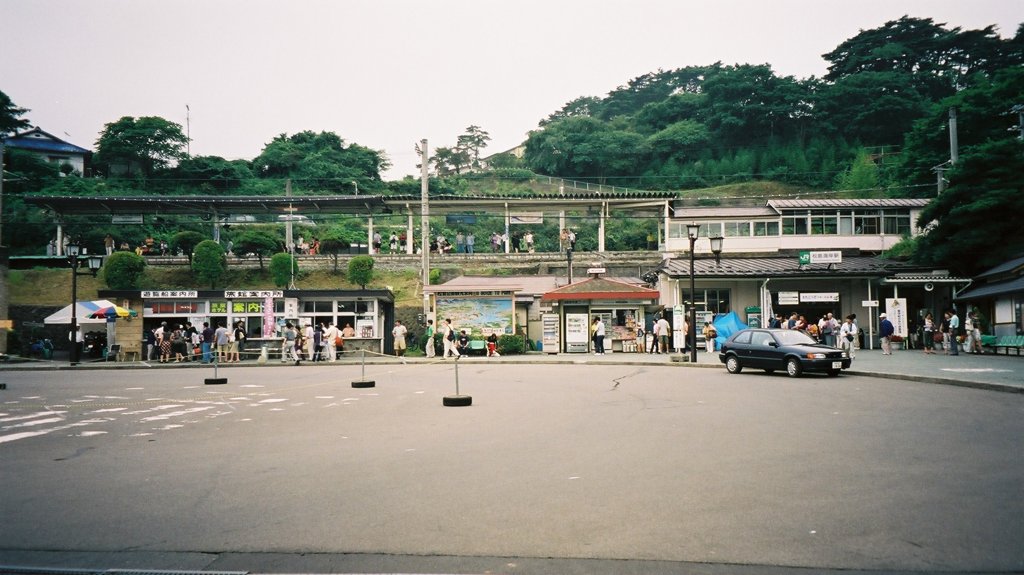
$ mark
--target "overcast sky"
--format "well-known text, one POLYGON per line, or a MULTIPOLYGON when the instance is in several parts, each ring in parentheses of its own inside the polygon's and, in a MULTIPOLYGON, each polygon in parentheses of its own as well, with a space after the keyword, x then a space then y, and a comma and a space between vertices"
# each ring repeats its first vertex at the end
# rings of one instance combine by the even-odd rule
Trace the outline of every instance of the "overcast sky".
POLYGON ((485 0, 0 0, 0 87, 18 106, 32 110, 25 116, 33 125, 91 150, 103 126, 124 116, 159 116, 186 126, 186 104, 190 107, 191 154, 253 159, 275 135, 306 130, 337 132, 345 141, 384 151, 393 165, 385 180, 416 173, 415 142, 427 137, 431 148, 452 145, 468 125, 478 125, 492 136, 487 154, 515 147, 538 122, 575 97, 600 96, 646 72, 715 63, 769 63, 778 74, 801 78, 824 75, 827 63, 820 56, 861 31, 908 14, 971 30, 994 24, 1004 38, 1013 36, 1024 17, 1022 0, 722 0, 702 2, 659 0, 526 0, 497 2, 485 0))

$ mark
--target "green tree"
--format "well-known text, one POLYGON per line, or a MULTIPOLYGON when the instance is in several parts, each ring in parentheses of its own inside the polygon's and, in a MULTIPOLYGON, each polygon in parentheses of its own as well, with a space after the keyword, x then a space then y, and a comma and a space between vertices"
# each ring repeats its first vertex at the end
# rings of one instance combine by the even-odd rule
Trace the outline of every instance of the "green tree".
POLYGON ((465 134, 459 136, 457 148, 465 150, 468 156, 472 158, 471 164, 473 168, 480 168, 479 160, 480 150, 487 146, 487 142, 491 140, 489 133, 481 129, 479 126, 472 125, 466 128, 465 134))
POLYGON ((263 258, 270 256, 282 249, 282 241, 277 234, 266 229, 254 227, 245 227, 233 236, 233 252, 240 257, 246 257, 252 254, 258 257, 260 269, 263 269, 263 258))
POLYGON ((380 174, 390 166, 384 154, 357 144, 348 145, 337 135, 331 132, 319 132, 305 131, 290 136, 282 134, 274 138, 252 162, 254 172, 260 177, 277 178, 292 178, 297 184, 314 189, 325 189, 334 191, 353 190, 352 182, 358 182, 361 190, 376 190, 383 187, 380 174))
POLYGON ((195 156, 188 158, 182 159, 174 169, 168 171, 168 175, 171 181, 188 190, 198 189, 205 192, 237 190, 248 180, 254 177, 247 161, 243 160, 236 160, 230 161, 217 156, 195 156))
POLYGON ((275 286, 282 287, 289 286, 292 282, 293 278, 298 274, 299 270, 297 260, 292 254, 286 253, 278 253, 272 256, 269 265, 269 270, 275 286))
POLYGON ((348 268, 347 279, 352 284, 360 285, 362 289, 365 289, 367 284, 371 282, 373 278, 374 259, 368 255, 361 255, 352 258, 349 262, 348 268))
POLYGON ((204 240, 196 246, 191 264, 196 281, 202 284, 209 284, 211 289, 215 289, 217 283, 223 278, 227 271, 227 260, 223 249, 220 244, 212 240, 204 240))
POLYGON ((30 126, 29 121, 20 117, 30 110, 17 107, 6 93, 0 90, 0 136, 2 136, 22 130, 30 126))
POLYGON ((848 190, 866 191, 879 187, 879 170, 868 151, 862 149, 848 170, 843 172, 837 176, 834 188, 839 191, 848 190))
POLYGON ((112 289, 119 290, 138 289, 140 281, 145 271, 146 262, 143 257, 133 252, 123 251, 118 251, 105 258, 100 274, 101 279, 112 289))
POLYGON ((171 238, 170 247, 173 251, 181 250, 188 258, 190 263, 192 262, 193 252, 196 246, 206 239, 204 235, 194 231, 183 231, 177 233, 171 238))
POLYGON ((115 122, 106 124, 96 144, 97 150, 94 160, 95 164, 107 167, 108 173, 113 169, 124 169, 127 176, 138 175, 148 177, 168 166, 172 161, 186 158, 183 148, 189 142, 180 125, 160 117, 151 116, 138 118, 126 116, 115 122))
POLYGON ((333 260, 333 271, 338 272, 338 255, 345 250, 348 250, 351 244, 347 238, 346 231, 339 226, 334 226, 326 231, 320 238, 320 249, 321 253, 330 254, 333 260))
POLYGON ((1024 213, 1024 179, 1020 178, 1024 170, 1024 142, 1004 137, 1001 141, 990 142, 977 146, 960 157, 960 161, 949 174, 950 186, 923 210, 918 222, 921 227, 929 226, 927 234, 920 239, 915 259, 927 265, 947 266, 960 275, 970 276, 1001 263, 1024 252, 1024 234, 1020 234, 1020 224, 1013 215, 1024 213))

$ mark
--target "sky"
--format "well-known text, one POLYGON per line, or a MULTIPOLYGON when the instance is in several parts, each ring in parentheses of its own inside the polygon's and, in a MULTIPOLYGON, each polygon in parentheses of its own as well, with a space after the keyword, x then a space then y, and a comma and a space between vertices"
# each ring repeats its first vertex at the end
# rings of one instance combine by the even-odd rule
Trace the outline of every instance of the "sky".
POLYGON ((38 128, 91 150, 104 126, 124 116, 159 116, 182 125, 191 137, 190 153, 253 160, 275 136, 308 130, 335 132, 347 142, 383 151, 393 166, 383 175, 387 181, 418 174, 415 144, 427 138, 430 148, 452 146, 469 125, 477 125, 492 137, 483 155, 508 150, 523 142, 540 120, 580 96, 602 96, 644 73, 706 64, 770 64, 777 74, 802 78, 825 75, 828 63, 820 56, 860 32, 907 15, 972 30, 995 24, 1003 38, 1012 37, 1024 18, 1023 0, 717 0, 525 0, 500 2, 485 0, 0 0, 0 87, 38 128))

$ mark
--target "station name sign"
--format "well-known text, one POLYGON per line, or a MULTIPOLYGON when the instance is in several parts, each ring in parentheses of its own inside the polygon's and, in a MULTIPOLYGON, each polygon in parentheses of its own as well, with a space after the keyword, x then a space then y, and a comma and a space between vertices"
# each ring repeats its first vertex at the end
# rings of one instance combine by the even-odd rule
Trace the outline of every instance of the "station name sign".
POLYGON ((198 292, 194 290, 145 290, 141 292, 141 297, 144 299, 161 299, 184 298, 194 299, 198 297, 198 292))
POLYGON ((224 299, 260 298, 283 298, 284 294, 282 290, 237 290, 233 291, 224 291, 224 299))
MULTIPOLYGON (((284 298, 283 290, 229 290, 223 292, 224 299, 254 299, 277 298, 284 298)), ((142 299, 194 299, 198 298, 198 291, 194 290, 145 290, 141 292, 142 299)))
POLYGON ((816 264, 820 263, 829 264, 842 262, 842 251, 799 251, 799 265, 816 264))

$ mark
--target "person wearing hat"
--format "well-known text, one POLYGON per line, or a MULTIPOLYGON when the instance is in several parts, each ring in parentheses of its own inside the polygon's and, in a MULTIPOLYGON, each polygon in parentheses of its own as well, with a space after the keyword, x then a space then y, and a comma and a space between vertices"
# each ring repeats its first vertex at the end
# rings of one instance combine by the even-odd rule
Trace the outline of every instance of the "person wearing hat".
POLYGON ((892 351, 891 338, 895 331, 892 323, 887 318, 887 313, 882 313, 879 317, 880 320, 879 327, 882 351, 883 355, 892 355, 892 351))

